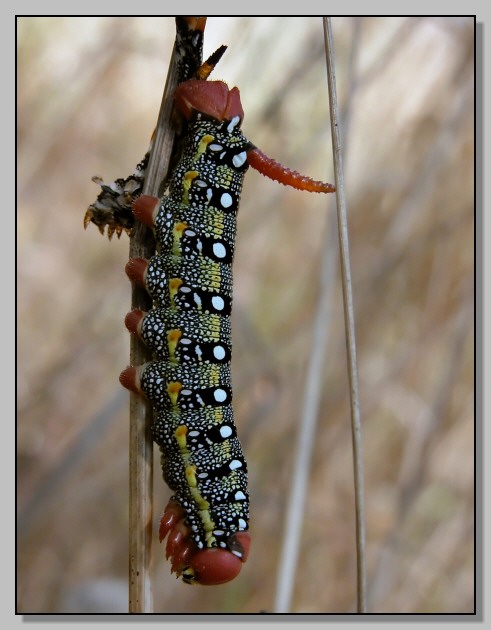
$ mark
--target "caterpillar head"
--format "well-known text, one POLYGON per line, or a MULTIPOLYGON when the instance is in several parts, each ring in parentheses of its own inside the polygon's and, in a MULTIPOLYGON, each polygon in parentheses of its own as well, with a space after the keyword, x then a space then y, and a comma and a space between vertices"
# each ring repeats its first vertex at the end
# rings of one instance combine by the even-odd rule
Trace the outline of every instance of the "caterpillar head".
POLYGON ((231 120, 237 115, 242 122, 244 115, 240 99, 240 93, 237 87, 230 89, 223 81, 206 81, 191 79, 179 85, 176 90, 175 95, 176 104, 180 112, 189 120, 194 110, 212 117, 220 121, 231 120))
POLYGON ((242 565, 247 559, 250 543, 250 535, 246 532, 238 532, 229 537, 227 549, 214 547, 200 550, 192 538, 190 529, 185 520, 186 514, 180 505, 171 500, 167 506, 161 519, 159 534, 160 542, 168 535, 166 546, 166 556, 171 559, 173 572, 182 577, 183 581, 190 584, 217 585, 233 580, 239 573, 242 565))

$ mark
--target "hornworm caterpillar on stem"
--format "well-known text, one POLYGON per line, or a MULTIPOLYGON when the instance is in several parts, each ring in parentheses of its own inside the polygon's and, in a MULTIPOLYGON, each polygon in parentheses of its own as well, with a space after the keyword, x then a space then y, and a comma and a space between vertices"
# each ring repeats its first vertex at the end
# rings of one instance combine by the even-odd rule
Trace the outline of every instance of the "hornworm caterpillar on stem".
POLYGON ((141 195, 133 204, 134 217, 152 227, 157 241, 157 253, 149 260, 131 258, 125 268, 129 278, 145 287, 153 300, 153 308, 147 313, 137 309, 127 315, 125 322, 130 332, 139 335, 154 353, 154 362, 125 369, 119 379, 125 387, 148 398, 156 410, 152 436, 161 449, 164 479, 174 493, 161 519, 160 539, 167 537, 166 552, 174 570, 186 583, 221 584, 236 577, 249 553, 249 497, 247 487, 247 467, 233 419, 230 360, 231 348, 232 267, 236 232, 236 221, 244 175, 249 166, 272 179, 301 190, 327 193, 335 190, 332 185, 312 180, 282 166, 269 158, 244 137, 240 128, 244 116, 238 88, 229 89, 224 82, 192 79, 179 85, 174 96, 177 108, 187 121, 180 159, 172 174, 167 194, 161 199, 141 195))

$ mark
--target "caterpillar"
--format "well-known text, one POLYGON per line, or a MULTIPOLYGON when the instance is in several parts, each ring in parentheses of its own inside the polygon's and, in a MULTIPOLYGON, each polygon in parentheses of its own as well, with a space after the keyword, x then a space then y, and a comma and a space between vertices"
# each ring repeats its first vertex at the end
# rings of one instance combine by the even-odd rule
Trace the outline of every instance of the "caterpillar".
POLYGON ((132 392, 148 397, 154 408, 153 439, 161 449, 163 477, 173 493, 160 521, 160 541, 167 537, 166 554, 171 561, 171 570, 186 583, 221 584, 234 579, 247 559, 250 547, 247 466, 234 423, 230 361, 232 351, 230 318, 232 303, 232 277, 237 215, 244 176, 249 166, 272 179, 301 190, 326 193, 335 191, 334 186, 304 177, 269 158, 243 136, 241 126, 244 115, 238 88, 229 89, 224 82, 192 79, 179 84, 175 94, 175 105, 187 122, 180 159, 171 176, 168 193, 161 198, 142 195, 133 202, 133 217, 153 228, 158 251, 150 260, 131 258, 125 267, 129 279, 145 287, 152 299, 153 307, 148 313, 137 309, 127 314, 124 322, 130 333, 138 335, 154 354, 154 360, 143 365, 127 367, 120 375, 120 383, 132 392))

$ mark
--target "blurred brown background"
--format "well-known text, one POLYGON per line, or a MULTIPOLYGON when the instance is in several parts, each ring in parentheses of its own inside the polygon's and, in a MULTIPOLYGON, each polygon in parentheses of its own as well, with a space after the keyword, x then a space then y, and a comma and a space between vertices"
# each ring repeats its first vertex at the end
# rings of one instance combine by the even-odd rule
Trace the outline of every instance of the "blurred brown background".
MULTIPOLYGON (((338 97, 345 116, 345 166, 364 445, 369 609, 381 613, 469 613, 474 606, 474 244, 474 116, 474 23, 470 17, 354 18, 333 18, 338 97)), ((128 175, 144 154, 158 111, 174 36, 174 18, 18 18, 18 613, 127 611, 128 445, 128 398, 117 377, 128 361, 129 339, 122 320, 130 305, 130 286, 123 271, 128 254, 128 237, 108 242, 92 224, 84 233, 82 217, 99 192, 91 177, 99 173, 107 181, 128 175)), ((289 190, 249 171, 241 204, 235 266, 233 379, 237 423, 249 463, 253 546, 250 558, 235 582, 215 588, 190 587, 175 579, 156 542, 154 592, 155 612, 250 613, 273 609, 286 507, 294 462, 318 292, 323 242, 333 225, 334 199, 289 190)), ((320 18, 217 18, 207 19, 205 57, 223 43, 230 46, 212 77, 240 86, 245 114, 244 134, 273 158, 318 179, 333 180, 322 22, 320 18)), ((332 298, 328 320, 327 358, 322 377, 322 393, 291 612, 344 613, 353 611, 356 599, 352 455, 343 313, 337 245, 334 238, 332 298)), ((155 523, 169 496, 155 461, 155 523)))

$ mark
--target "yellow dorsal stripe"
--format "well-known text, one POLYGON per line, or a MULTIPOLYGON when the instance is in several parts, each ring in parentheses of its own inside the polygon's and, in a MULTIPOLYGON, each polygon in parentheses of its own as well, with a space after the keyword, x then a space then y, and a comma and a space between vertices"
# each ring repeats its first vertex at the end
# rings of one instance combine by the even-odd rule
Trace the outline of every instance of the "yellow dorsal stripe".
POLYGON ((201 139, 199 143, 195 159, 198 159, 206 150, 208 145, 214 140, 213 136, 209 134, 205 134, 201 139))
MULTIPOLYGON (((191 496, 196 503, 205 534, 206 546, 211 547, 215 543, 216 539, 212 532, 215 528, 215 524, 210 515, 210 504, 201 494, 198 487, 198 480, 196 474, 196 466, 188 464, 189 460, 192 455, 187 446, 187 436, 188 430, 185 425, 179 425, 174 433, 185 468, 185 477, 191 496)), ((169 391, 171 385, 182 385, 179 383, 171 383, 168 388, 169 391)))
POLYGON ((189 191, 193 181, 200 174, 196 171, 189 171, 185 173, 183 181, 183 202, 185 205, 189 205, 189 191))

